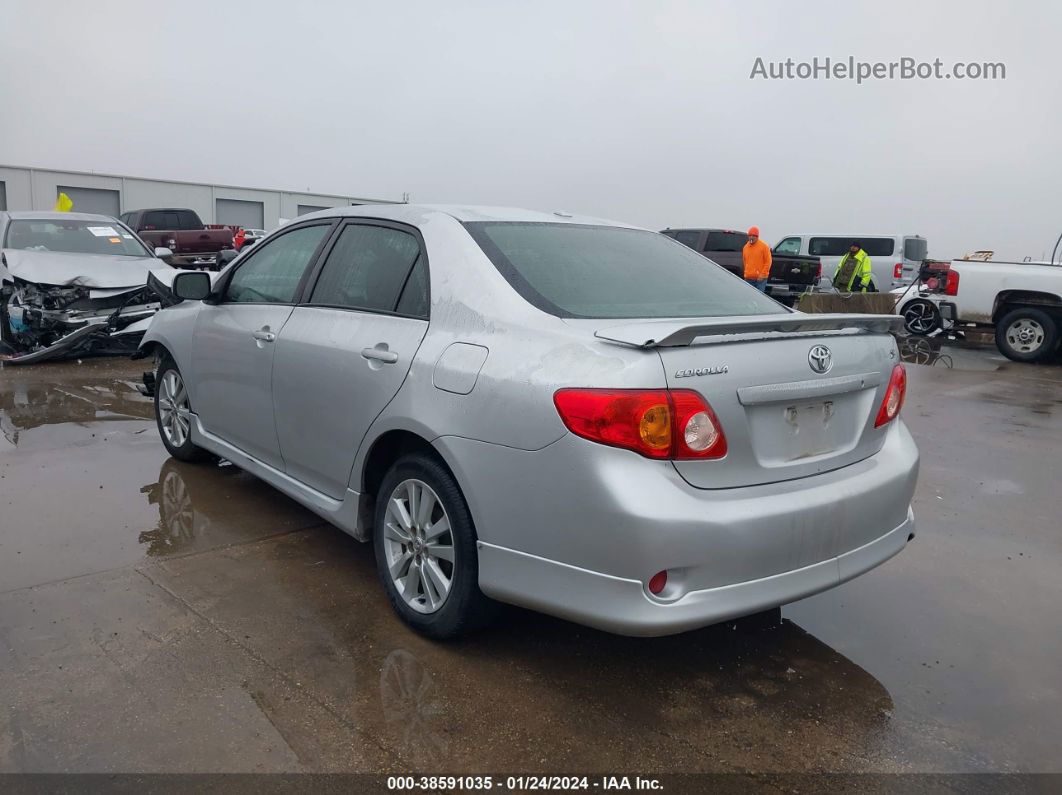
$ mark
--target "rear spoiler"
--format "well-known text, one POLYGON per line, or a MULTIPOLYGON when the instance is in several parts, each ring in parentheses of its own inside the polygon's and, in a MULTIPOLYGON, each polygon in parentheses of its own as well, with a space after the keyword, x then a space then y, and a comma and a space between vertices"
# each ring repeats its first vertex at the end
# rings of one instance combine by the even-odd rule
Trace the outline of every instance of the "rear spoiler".
POLYGON ((594 333, 600 339, 641 348, 690 346, 699 337, 723 337, 733 335, 772 333, 792 334, 804 332, 826 332, 852 330, 868 333, 887 333, 900 330, 904 318, 896 315, 850 314, 810 314, 795 312, 790 314, 726 317, 703 319, 645 321, 603 328, 594 333))

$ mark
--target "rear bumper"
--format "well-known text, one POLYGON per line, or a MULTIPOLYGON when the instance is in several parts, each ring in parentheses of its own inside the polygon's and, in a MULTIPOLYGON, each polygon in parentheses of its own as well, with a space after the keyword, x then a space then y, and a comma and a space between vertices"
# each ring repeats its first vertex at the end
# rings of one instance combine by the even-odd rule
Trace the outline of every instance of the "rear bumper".
POLYGON ((905 545, 914 526, 910 507, 918 472, 918 451, 902 422, 896 422, 877 455, 840 469, 789 481, 737 488, 696 489, 683 480, 670 462, 652 461, 630 452, 594 444, 569 434, 539 451, 522 451, 456 437, 441 437, 434 442, 455 473, 468 502, 480 540, 480 586, 489 596, 622 634, 653 635, 679 632, 793 601, 834 586, 888 559, 905 545), (669 571, 665 600, 650 595, 643 584, 661 569, 669 571))
POLYGON ((871 542, 837 557, 781 574, 720 587, 691 591, 675 602, 661 602, 648 595, 642 582, 614 577, 487 544, 480 543, 480 566, 501 575, 503 586, 494 590, 494 596, 606 631, 633 636, 657 636, 684 632, 789 603, 834 587, 883 563, 901 551, 914 533, 914 517, 910 507, 905 522, 871 542))
POLYGON ((213 253, 195 254, 175 254, 170 257, 166 258, 166 261, 173 266, 209 267, 217 264, 218 251, 213 253))

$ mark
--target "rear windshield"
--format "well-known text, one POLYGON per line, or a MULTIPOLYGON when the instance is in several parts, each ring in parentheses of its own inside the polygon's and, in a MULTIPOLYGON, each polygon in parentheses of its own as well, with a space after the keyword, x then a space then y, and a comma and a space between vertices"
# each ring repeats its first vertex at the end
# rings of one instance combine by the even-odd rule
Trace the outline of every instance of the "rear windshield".
POLYGON ((150 256, 146 250, 130 231, 116 221, 42 220, 17 219, 10 221, 3 246, 7 248, 27 250, 85 254, 101 254, 125 256, 150 256))
POLYGON ((145 231, 171 231, 198 230, 203 228, 198 218, 192 211, 182 210, 162 210, 143 213, 141 220, 141 229, 145 231))
POLYGON ((812 237, 809 242, 809 254, 813 256, 842 256, 847 253, 853 241, 858 241, 864 251, 871 257, 880 256, 889 257, 894 253, 895 241, 891 238, 881 238, 859 237, 812 237))
POLYGON ((559 317, 596 318, 713 317, 784 313, 784 308, 738 278, 680 243, 657 233, 613 227, 543 223, 472 222, 464 226, 511 285, 534 306, 559 317))
POLYGON ((742 250, 748 241, 748 236, 739 232, 729 231, 709 231, 704 249, 707 252, 719 251, 726 252, 738 252, 742 250))

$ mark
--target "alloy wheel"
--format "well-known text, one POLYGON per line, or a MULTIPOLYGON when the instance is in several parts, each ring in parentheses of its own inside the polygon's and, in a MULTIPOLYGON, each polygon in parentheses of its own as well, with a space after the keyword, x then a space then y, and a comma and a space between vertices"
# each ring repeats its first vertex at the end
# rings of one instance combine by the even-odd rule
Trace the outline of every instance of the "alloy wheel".
POLYGON ((158 401, 160 426, 167 442, 176 449, 182 447, 189 438, 190 428, 190 408, 186 389, 180 374, 175 370, 171 369, 166 371, 158 387, 159 391, 158 401))
POLYGON ((923 301, 916 301, 904 311, 904 317, 907 330, 911 333, 923 335, 931 332, 937 327, 937 310, 933 305, 923 301))
POLYGON ((454 541, 449 518, 438 496, 425 482, 414 478, 400 482, 391 493, 385 509, 383 535, 385 558, 389 574, 397 592, 405 603, 415 611, 427 614, 436 612, 443 606, 451 590, 455 567, 454 541))

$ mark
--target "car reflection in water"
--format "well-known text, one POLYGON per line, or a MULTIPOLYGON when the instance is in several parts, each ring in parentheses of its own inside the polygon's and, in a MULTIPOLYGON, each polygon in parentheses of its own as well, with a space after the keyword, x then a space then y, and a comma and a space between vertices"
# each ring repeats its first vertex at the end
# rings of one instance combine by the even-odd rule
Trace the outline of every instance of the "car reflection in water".
POLYGON ((954 362, 951 356, 942 352, 944 339, 937 337, 909 336, 898 338, 898 346, 901 360, 907 363, 932 366, 939 365, 950 369, 954 367, 954 362))
POLYGON ((43 381, 25 381, 18 379, 19 373, 10 375, 5 371, 5 378, 11 378, 6 388, 0 388, 0 432, 9 444, 17 447, 22 433, 42 426, 67 423, 83 424, 110 421, 140 421, 153 419, 153 405, 137 392, 132 383, 117 379, 78 384, 43 381))
POLYGON ((154 528, 139 533, 139 542, 145 546, 148 556, 161 556, 209 549, 224 545, 244 543, 272 534, 320 525, 321 521, 296 503, 248 473, 223 460, 190 464, 167 458, 161 466, 157 481, 140 487, 140 492, 147 496, 149 503, 158 507, 159 520, 154 528))
POLYGON ((209 530, 211 522, 204 514, 195 510, 192 498, 192 487, 199 485, 209 485, 196 483, 204 478, 203 468, 186 465, 168 458, 163 465, 157 482, 143 486, 140 491, 146 494, 150 503, 159 505, 159 521, 156 529, 139 533, 138 542, 147 545, 146 554, 153 556, 167 555, 182 551, 191 546, 197 535, 209 530))
POLYGON ((448 743, 440 730, 443 708, 432 676, 415 654, 400 648, 391 652, 384 661, 380 676, 380 696, 385 722, 396 735, 402 752, 417 769, 429 769, 445 760, 448 754, 448 743))

